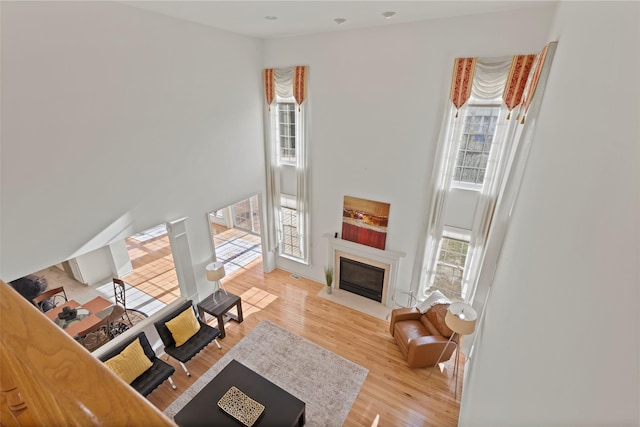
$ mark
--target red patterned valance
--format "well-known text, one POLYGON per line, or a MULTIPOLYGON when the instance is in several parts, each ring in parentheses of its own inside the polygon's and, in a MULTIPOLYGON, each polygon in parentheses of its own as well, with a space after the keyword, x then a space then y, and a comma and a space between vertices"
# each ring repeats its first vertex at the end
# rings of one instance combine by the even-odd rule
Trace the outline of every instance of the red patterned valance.
MULTIPOLYGON (((457 110, 464 105, 469 98, 471 93, 473 78, 475 72, 476 58, 455 58, 454 65, 452 83, 450 93, 450 99, 457 110)), ((456 111, 456 117, 458 117, 458 113, 456 111)))
POLYGON ((526 114, 528 110, 537 87, 540 76, 547 54, 549 44, 547 44, 538 56, 538 60, 535 66, 529 87, 526 94, 524 98, 523 105, 524 111, 521 123, 524 124, 526 114))
POLYGON ((295 66, 294 69, 293 90, 293 94, 294 98, 299 105, 305 100, 307 87, 307 75, 308 67, 304 66, 295 66))
POLYGON ((508 120, 510 117, 510 111, 521 104, 523 100, 523 95, 531 69, 537 55, 517 55, 513 57, 507 81, 503 95, 503 99, 509 111, 508 120))
POLYGON ((264 69, 263 73, 264 77, 264 81, 265 97, 267 104, 269 106, 269 110, 275 96, 275 69, 264 69))
POLYGON ((265 99, 269 109, 276 96, 287 98, 292 96, 298 105, 303 103, 307 94, 307 84, 308 66, 295 66, 295 67, 276 69, 263 69, 265 99))

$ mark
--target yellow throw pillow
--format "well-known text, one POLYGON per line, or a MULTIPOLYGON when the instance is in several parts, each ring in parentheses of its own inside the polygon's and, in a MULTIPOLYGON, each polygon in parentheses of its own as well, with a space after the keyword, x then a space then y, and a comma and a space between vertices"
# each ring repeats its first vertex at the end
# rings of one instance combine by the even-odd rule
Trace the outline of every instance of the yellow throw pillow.
POLYGON ((154 365, 144 352, 142 347, 138 338, 122 350, 119 354, 104 362, 112 371, 126 382, 130 384, 144 372, 154 365))
POLYGON ((195 316, 193 308, 189 307, 180 314, 171 320, 165 323, 165 324, 174 338, 176 347, 178 347, 182 345, 200 330, 200 324, 195 316))

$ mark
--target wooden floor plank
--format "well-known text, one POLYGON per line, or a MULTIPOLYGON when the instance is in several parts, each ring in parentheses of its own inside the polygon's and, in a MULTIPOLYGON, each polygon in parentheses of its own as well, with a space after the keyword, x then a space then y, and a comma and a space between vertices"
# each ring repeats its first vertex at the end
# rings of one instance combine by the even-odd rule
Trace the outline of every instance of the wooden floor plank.
MULTIPOLYGON (((193 377, 187 377, 177 362, 166 356, 162 357, 177 368, 173 377, 179 390, 174 391, 164 383, 147 398, 162 411, 168 406, 262 320, 268 320, 368 369, 369 373, 359 394, 345 422, 345 426, 369 426, 376 415, 380 414, 380 426, 454 426, 458 424, 459 402, 454 399, 453 359, 443 365, 443 370, 435 369, 432 377, 428 379, 431 368, 409 369, 398 347, 388 331, 388 322, 329 301, 316 294, 325 289, 323 284, 303 278, 295 280, 283 269, 264 274, 261 262, 257 261, 227 277, 223 281, 224 288, 243 297, 244 322, 240 324, 232 321, 226 324, 226 337, 220 341, 222 350, 211 344, 187 364, 193 377)), ((458 383, 458 399, 462 388, 463 363, 461 362, 458 383)), ((216 319, 207 317, 208 322, 215 327, 216 319)))

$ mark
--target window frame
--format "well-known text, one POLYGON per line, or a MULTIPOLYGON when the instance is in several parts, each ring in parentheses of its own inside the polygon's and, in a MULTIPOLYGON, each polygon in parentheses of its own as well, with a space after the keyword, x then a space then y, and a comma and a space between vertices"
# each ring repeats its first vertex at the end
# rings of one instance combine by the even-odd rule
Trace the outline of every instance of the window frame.
MULTIPOLYGON (((438 270, 441 265, 460 270, 460 291, 456 296, 464 300, 466 296, 464 286, 464 273, 469 261, 469 256, 470 236, 466 233, 450 232, 445 229, 438 245, 438 254, 435 265, 436 272, 433 276, 433 283, 431 283, 427 289, 430 291, 435 290, 440 290, 443 294, 449 290, 444 290, 440 287, 436 286, 436 281, 438 277, 438 270), (461 243, 466 246, 466 254, 464 254, 464 264, 461 266, 440 261, 442 254, 444 241, 456 241, 461 243)), ((460 252, 447 251, 449 252, 463 254, 460 252)))
POLYGON ((256 227, 255 215, 260 216, 258 196, 257 194, 245 199, 241 200, 231 205, 230 208, 233 227, 253 234, 259 235, 261 234, 259 222, 256 227), (245 227, 241 222, 248 222, 250 227, 250 228, 245 227), (243 218, 237 219, 242 216, 242 213, 246 214, 248 218, 243 218), (245 212, 240 212, 240 210, 245 210, 245 212), (242 206, 246 204, 249 206, 242 206))
POLYGON ((298 211, 295 198, 289 195, 281 194, 280 201, 280 219, 282 230, 281 244, 279 246, 279 255, 289 259, 301 262, 303 259, 299 243, 298 216, 298 211), (285 209, 290 210, 291 220, 291 225, 285 220, 285 209), (295 229, 295 233, 288 233, 286 229, 295 229), (291 238, 291 243, 287 245, 287 237, 291 238), (287 251, 287 247, 295 248, 295 250, 287 251))
POLYGON ((296 138, 298 125, 296 117, 296 101, 292 98, 284 98, 275 100, 276 141, 277 147, 276 146, 277 161, 278 165, 284 165, 295 166, 297 162, 297 138, 296 138), (281 118, 285 116, 281 111, 281 105, 286 105, 292 109, 287 111, 286 117, 290 119, 283 123, 281 118), (292 133, 288 135, 282 135, 281 128, 283 126, 287 126, 292 133), (287 138, 288 141, 292 142, 293 147, 283 147, 283 138, 287 138), (291 150, 294 155, 284 156, 283 154, 283 150, 291 150))
MULTIPOLYGON (((456 144, 456 158, 452 173, 451 188, 478 191, 482 191, 487 170, 490 166, 489 161, 494 144, 494 140, 496 133, 497 124, 500 118, 501 110, 501 102, 495 102, 485 103, 471 102, 465 108, 463 128, 456 144), (469 119, 472 115, 468 113, 483 108, 491 109, 498 114, 489 116, 493 118, 493 133, 484 132, 485 138, 491 135, 490 147, 488 151, 480 150, 468 150, 469 139, 473 136, 478 134, 467 130, 470 126, 469 119), (465 162, 460 160, 461 154, 465 155, 470 152, 482 154, 486 154, 486 161, 483 168, 459 164, 459 162, 465 162), (474 169, 478 171, 484 171, 483 179, 481 183, 476 182, 464 181, 456 179, 456 170, 461 167, 461 172, 460 177, 462 177, 465 169, 474 169), (468 144, 463 148, 465 142, 468 144), (466 134, 466 140, 463 138, 466 134)), ((485 140, 482 144, 488 144, 485 140)))

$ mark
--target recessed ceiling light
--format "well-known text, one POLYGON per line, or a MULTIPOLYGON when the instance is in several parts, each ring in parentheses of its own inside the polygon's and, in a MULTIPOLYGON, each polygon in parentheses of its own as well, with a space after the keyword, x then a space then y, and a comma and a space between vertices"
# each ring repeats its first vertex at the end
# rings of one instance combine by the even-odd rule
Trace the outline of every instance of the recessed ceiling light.
POLYGON ((334 21, 339 25, 340 25, 347 21, 346 19, 342 18, 335 18, 334 21))
POLYGON ((270 16, 265 16, 264 19, 269 20, 277 20, 278 18, 277 16, 273 16, 269 15, 270 16))
POLYGON ((382 15, 384 17, 387 19, 391 18, 392 17, 397 13, 393 11, 386 11, 388 12, 383 12, 382 15))

